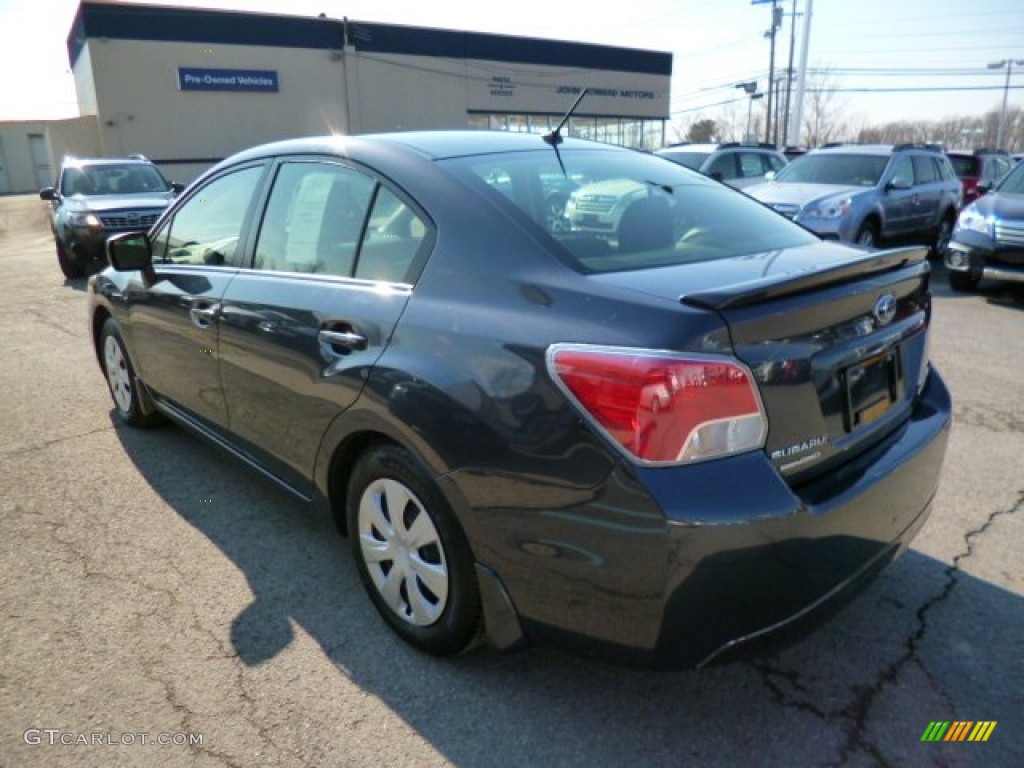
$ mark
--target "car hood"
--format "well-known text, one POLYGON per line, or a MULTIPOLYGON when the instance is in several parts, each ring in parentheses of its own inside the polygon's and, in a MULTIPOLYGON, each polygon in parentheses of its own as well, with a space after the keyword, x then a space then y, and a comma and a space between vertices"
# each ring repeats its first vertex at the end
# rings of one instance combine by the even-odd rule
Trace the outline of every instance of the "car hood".
POLYGON ((986 217, 993 216, 998 219, 1024 220, 1024 194, 992 192, 977 199, 972 206, 978 213, 986 217))
POLYGON ((855 246, 828 241, 819 241, 802 246, 720 259, 626 272, 603 273, 591 276, 591 279, 677 302, 683 297, 717 291, 729 287, 777 284, 863 259, 868 252, 855 246))
POLYGON ((807 183, 792 183, 772 181, 744 188, 745 193, 768 205, 776 204, 805 205, 839 195, 851 195, 864 192, 866 188, 849 185, 838 185, 807 183))
POLYGON ((68 197, 64 199, 64 206, 70 211, 95 211, 99 212, 113 210, 166 208, 173 198, 172 192, 154 194, 77 196, 68 197))

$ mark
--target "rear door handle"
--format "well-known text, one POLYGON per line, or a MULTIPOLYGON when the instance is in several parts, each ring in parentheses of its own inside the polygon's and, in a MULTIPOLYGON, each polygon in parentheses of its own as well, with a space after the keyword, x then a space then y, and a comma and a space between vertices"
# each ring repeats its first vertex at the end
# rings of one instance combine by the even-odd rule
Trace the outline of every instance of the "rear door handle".
POLYGON ((324 330, 319 331, 318 338, 322 346, 330 350, 335 354, 345 355, 352 351, 366 349, 368 342, 367 337, 351 331, 324 330))

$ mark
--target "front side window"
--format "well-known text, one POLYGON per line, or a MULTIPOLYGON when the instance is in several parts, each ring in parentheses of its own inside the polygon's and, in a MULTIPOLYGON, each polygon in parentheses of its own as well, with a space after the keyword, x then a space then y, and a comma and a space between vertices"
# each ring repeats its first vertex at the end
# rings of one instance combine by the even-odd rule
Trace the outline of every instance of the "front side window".
POLYGON ((221 266, 241 266, 242 255, 240 244, 243 227, 263 171, 263 166, 253 166, 220 176, 193 193, 173 215, 166 225, 154 237, 153 255, 155 261, 170 264, 221 266))
POLYGON ((938 181, 939 177, 934 163, 932 157, 922 156, 916 156, 912 159, 917 183, 922 184, 930 183, 938 181))
POLYGON ((915 180, 913 159, 907 155, 901 155, 895 160, 891 180, 902 179, 909 181, 912 185, 915 180))
POLYGON ((817 237, 743 194, 681 166, 647 154, 591 149, 569 150, 562 149, 456 158, 440 161, 444 167, 525 226, 534 228, 539 239, 547 237, 553 252, 573 268, 585 273, 634 270, 762 253, 817 242, 817 237), (557 210, 552 204, 553 179, 559 179, 558 194, 567 197, 557 210))
POLYGON ((762 161, 762 156, 755 153, 740 153, 740 168, 742 177, 757 177, 765 174, 766 170, 762 161))

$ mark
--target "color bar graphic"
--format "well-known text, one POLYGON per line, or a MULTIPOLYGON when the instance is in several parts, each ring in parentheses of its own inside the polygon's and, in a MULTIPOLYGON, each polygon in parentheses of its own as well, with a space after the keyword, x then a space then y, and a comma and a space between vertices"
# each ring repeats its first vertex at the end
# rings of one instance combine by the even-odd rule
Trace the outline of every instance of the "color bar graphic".
POLYGON ((945 741, 952 742, 973 741, 977 742, 988 741, 998 721, 931 721, 921 737, 921 742, 932 742, 945 741))

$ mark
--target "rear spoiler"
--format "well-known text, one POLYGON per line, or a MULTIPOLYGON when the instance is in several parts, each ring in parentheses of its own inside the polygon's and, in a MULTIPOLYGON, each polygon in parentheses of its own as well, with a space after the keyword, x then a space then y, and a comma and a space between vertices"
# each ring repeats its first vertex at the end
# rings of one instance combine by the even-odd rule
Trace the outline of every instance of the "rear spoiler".
POLYGON ((845 282, 869 275, 916 265, 923 271, 930 269, 927 263, 928 247, 913 246, 872 252, 831 267, 800 273, 763 278, 695 293, 682 295, 679 300, 683 304, 703 309, 722 310, 752 305, 845 282))

